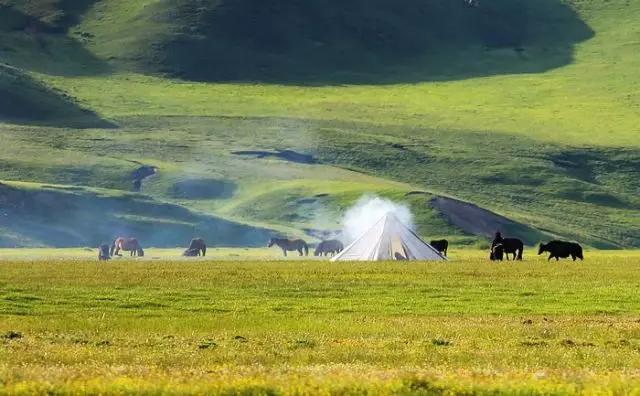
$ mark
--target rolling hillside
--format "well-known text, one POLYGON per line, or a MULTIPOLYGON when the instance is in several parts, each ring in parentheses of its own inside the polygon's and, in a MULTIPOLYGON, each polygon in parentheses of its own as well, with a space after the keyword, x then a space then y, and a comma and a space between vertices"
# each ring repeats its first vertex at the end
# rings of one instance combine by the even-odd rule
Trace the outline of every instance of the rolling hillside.
MULTIPOLYGON (((637 78, 640 41, 640 4, 623 0, 481 1, 475 8, 462 1, 285 2, 241 0, 227 1, 102 0, 94 1, 37 0, 0 2, 0 140, 0 180, 32 183, 9 184, 20 190, 77 188, 72 197, 61 193, 52 200, 51 211, 61 213, 56 226, 71 230, 77 224, 67 208, 79 196, 98 212, 104 203, 94 192, 168 205, 197 215, 244 225, 253 232, 276 232, 298 236, 339 228, 340 213, 365 193, 378 194, 410 203, 421 233, 427 237, 446 236, 462 244, 475 244, 498 226, 533 243, 553 235, 579 240, 596 247, 640 247, 640 130, 640 83, 637 78), (131 193, 137 170, 154 166, 159 172, 142 182, 142 192, 131 193)), ((62 245, 57 238, 25 227, 5 216, 0 219, 4 245, 62 245)), ((134 204, 126 214, 107 208, 106 213, 125 226, 140 215, 151 229, 166 228, 167 222, 181 222, 134 204)), ((88 239, 68 237, 65 244, 89 245, 114 236, 108 226, 88 239)), ((182 245, 191 232, 149 239, 162 246, 182 245)), ((25 202, 31 224, 51 220, 25 202)), ((0 189, 0 202, 11 203, 11 195, 0 189)), ((263 244, 260 237, 247 242, 248 246, 263 244)), ((215 229, 207 235, 216 240, 215 229)))

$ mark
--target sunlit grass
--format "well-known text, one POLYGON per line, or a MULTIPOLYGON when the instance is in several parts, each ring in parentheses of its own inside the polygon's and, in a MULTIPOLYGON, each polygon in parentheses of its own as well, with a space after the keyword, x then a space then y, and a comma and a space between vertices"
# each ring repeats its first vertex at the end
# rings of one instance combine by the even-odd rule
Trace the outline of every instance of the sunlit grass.
POLYGON ((179 251, 149 249, 150 254, 164 260, 115 260, 105 264, 80 258, 81 251, 25 250, 22 260, 0 262, 0 392, 10 393, 120 393, 124 392, 250 394, 451 394, 463 392, 470 394, 597 394, 604 391, 630 395, 640 383, 640 345, 639 308, 640 256, 635 252, 588 252, 585 262, 549 262, 529 251, 523 263, 489 263, 483 251, 453 251, 450 263, 335 263, 312 261, 267 261, 272 252, 265 250, 215 250, 211 257, 237 254, 246 261, 195 260, 165 261, 179 251), (77 258, 47 261, 41 258, 55 255, 77 258))

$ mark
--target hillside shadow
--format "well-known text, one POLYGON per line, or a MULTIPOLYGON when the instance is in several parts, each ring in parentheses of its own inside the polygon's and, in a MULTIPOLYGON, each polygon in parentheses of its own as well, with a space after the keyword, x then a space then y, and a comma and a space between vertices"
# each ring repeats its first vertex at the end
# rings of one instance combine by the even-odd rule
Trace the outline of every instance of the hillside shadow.
POLYGON ((496 230, 500 231, 507 235, 521 239, 526 244, 531 246, 542 240, 552 239, 551 235, 542 232, 528 225, 523 224, 470 203, 446 197, 437 196, 431 199, 430 204, 449 224, 460 229, 466 233, 477 236, 481 236, 489 240, 494 236, 496 230))
POLYGON ((80 21, 81 16, 98 0, 69 0, 38 7, 36 1, 31 7, 0 3, 0 59, 14 66, 22 69, 50 75, 67 76, 80 76, 106 74, 111 72, 111 67, 105 62, 98 58, 85 48, 85 44, 95 39, 91 34, 82 32, 73 37, 67 34, 69 29, 80 21))
POLYGON ((354 0, 350 2, 339 0, 310 0, 302 2, 282 2, 275 0, 230 0, 223 3, 180 0, 166 19, 176 27, 175 32, 154 44, 161 62, 159 70, 189 80, 217 82, 237 81, 320 85, 343 84, 377 84, 439 80, 453 80, 498 74, 542 72, 571 63, 575 45, 592 37, 594 33, 566 3, 560 0, 505 0, 481 1, 479 6, 471 7, 464 0, 408 0, 401 2, 386 0, 354 0))
POLYGON ((54 33, 66 33, 73 26, 79 23, 82 17, 98 0, 60 0, 56 1, 42 0, 33 0, 29 1, 19 0, 0 0, 0 21, 3 22, 1 29, 22 30, 27 29, 35 31, 54 33))
POLYGON ((96 113, 80 107, 69 98, 60 93, 51 90, 16 69, 0 66, 0 122, 5 122, 24 125, 47 126, 74 128, 116 128, 116 125, 99 117, 96 113))
POLYGON ((58 247, 98 246, 119 236, 135 236, 146 247, 170 247, 186 246, 194 236, 204 237, 210 246, 253 247, 264 246, 273 231, 192 212, 180 206, 157 202, 144 196, 129 195, 118 197, 103 195, 80 188, 69 189, 53 186, 44 186, 40 189, 22 189, 0 183, 0 229, 9 230, 13 238, 0 239, 0 246, 8 247, 36 245, 58 247))

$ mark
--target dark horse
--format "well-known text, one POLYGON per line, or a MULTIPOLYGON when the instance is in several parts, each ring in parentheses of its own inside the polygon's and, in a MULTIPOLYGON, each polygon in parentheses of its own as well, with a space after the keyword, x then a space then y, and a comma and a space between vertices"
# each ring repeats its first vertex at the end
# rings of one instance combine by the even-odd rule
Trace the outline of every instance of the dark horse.
POLYGON ((550 254, 548 260, 555 258, 557 262, 561 258, 566 258, 571 257, 575 261, 579 258, 580 260, 584 260, 583 251, 582 247, 577 243, 568 242, 564 241, 559 241, 555 240, 557 241, 552 241, 546 244, 540 244, 539 251, 539 256, 545 252, 549 252, 550 254))
POLYGON ((194 238, 191 242, 188 248, 184 251, 182 255, 186 257, 194 257, 202 255, 204 258, 206 255, 207 247, 205 241, 201 238, 194 238))
POLYGON ((120 251, 129 251, 131 256, 135 256, 144 257, 144 251, 136 238, 129 238, 119 237, 114 240, 110 250, 110 255, 112 256, 116 255, 121 256, 120 251))
POLYGON ((285 258, 287 255, 287 251, 298 251, 300 256, 304 255, 308 256, 309 249, 307 243, 301 239, 293 240, 273 238, 269 242, 268 247, 271 247, 275 245, 279 246, 283 251, 285 258))
POLYGON ((344 250, 344 246, 341 241, 335 240, 327 240, 319 243, 315 250, 314 255, 319 256, 325 255, 324 256, 330 255, 332 256, 341 252, 344 250))
POLYGON ((504 252, 507 260, 509 260, 509 254, 513 254, 513 259, 521 261, 523 260, 524 247, 524 243, 520 239, 512 238, 506 238, 501 242, 504 248, 504 252))
POLYGON ((99 252, 98 257, 99 261, 106 261, 111 259, 110 246, 107 244, 103 244, 99 246, 99 252))
POLYGON ((440 253, 446 257, 447 255, 449 243, 446 239, 442 239, 444 240, 434 240, 430 241, 430 245, 440 253))
POLYGON ((500 232, 497 232, 491 246, 491 250, 492 252, 497 245, 501 245, 507 260, 509 260, 509 254, 513 254, 513 260, 523 260, 524 246, 523 242, 519 239, 513 238, 503 238, 500 232))

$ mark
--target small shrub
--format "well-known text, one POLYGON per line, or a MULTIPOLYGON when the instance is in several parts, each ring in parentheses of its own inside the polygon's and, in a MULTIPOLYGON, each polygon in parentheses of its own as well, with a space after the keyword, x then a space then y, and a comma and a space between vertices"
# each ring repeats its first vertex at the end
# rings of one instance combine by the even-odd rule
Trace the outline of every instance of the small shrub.
POLYGON ((2 337, 3 339, 8 340, 16 340, 21 339, 24 337, 22 333, 17 331, 9 331, 2 335, 2 337))
POLYGON ((209 339, 203 341, 198 345, 198 349, 202 350, 207 349, 211 349, 217 347, 217 343, 214 341, 209 339))
POLYGON ((237 336, 233 337, 234 340, 241 343, 245 343, 249 341, 248 340, 246 337, 239 335, 235 335, 237 336))
POLYGON ((432 344, 436 346, 450 346, 454 344, 450 341, 445 339, 438 338, 432 340, 432 344))

